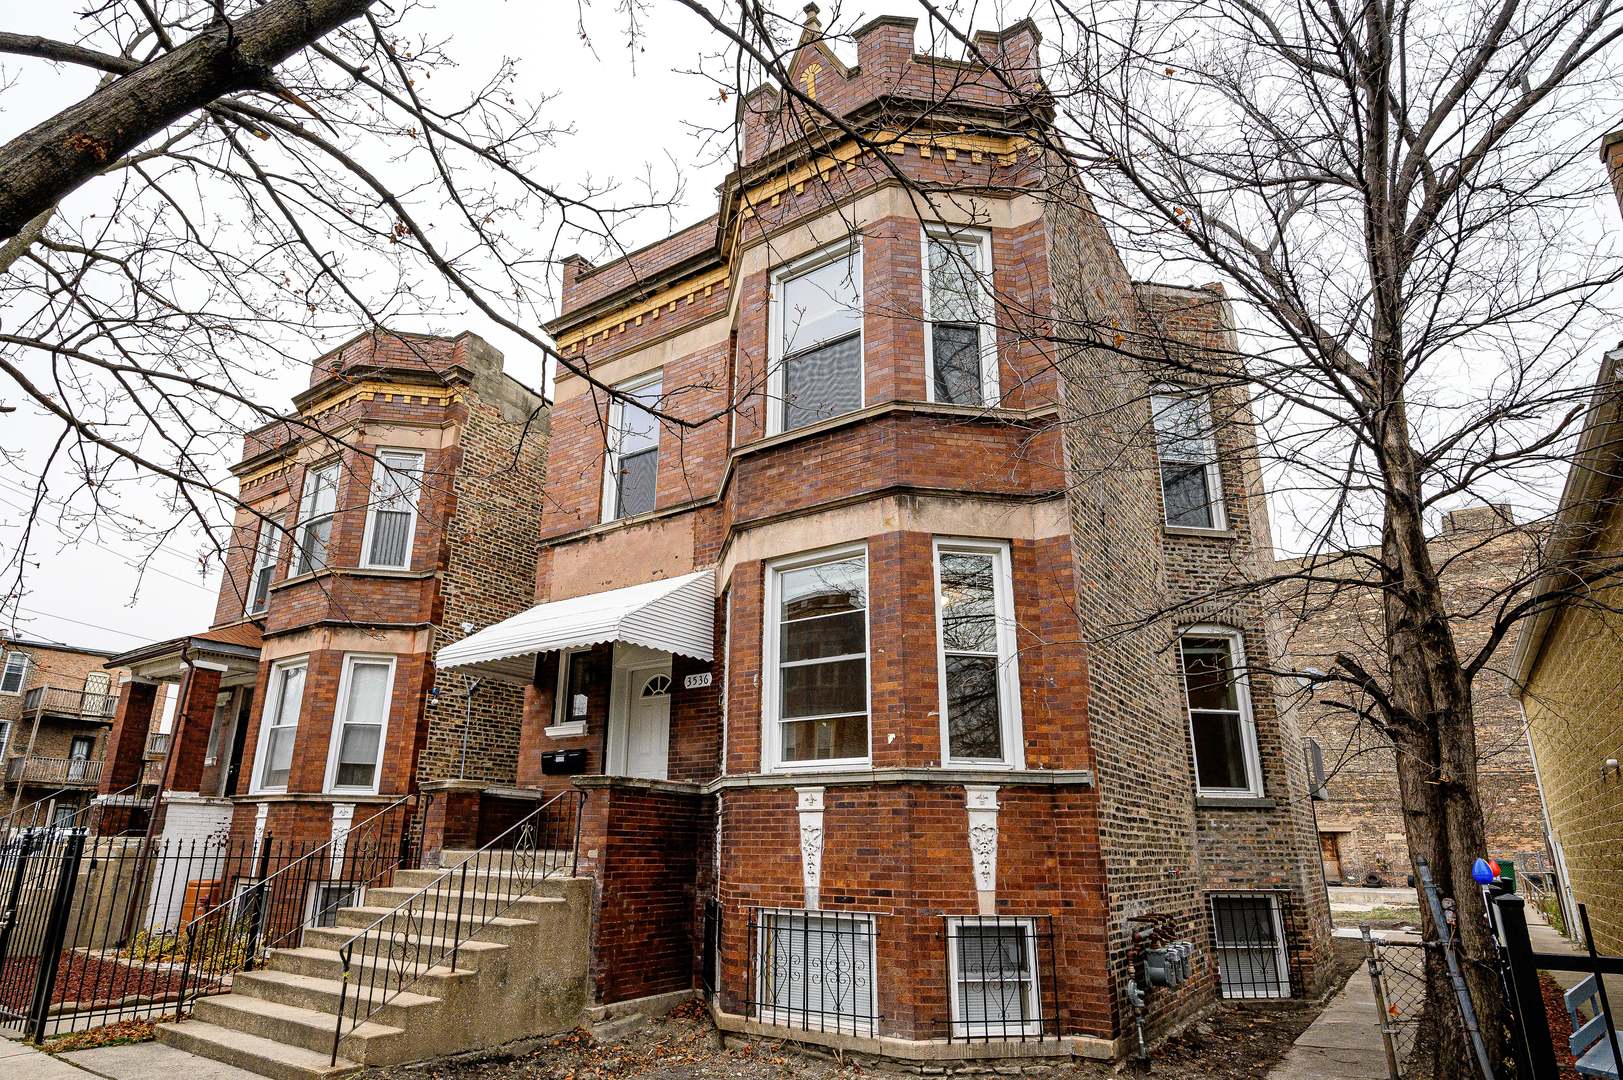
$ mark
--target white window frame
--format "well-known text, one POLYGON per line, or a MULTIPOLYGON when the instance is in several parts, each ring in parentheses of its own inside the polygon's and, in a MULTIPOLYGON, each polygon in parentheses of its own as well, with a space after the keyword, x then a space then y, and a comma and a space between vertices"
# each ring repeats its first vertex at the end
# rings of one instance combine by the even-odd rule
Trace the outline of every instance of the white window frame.
POLYGON ((867 544, 858 543, 793 556, 771 562, 766 568, 767 577, 763 608, 762 734, 763 772, 794 772, 856 770, 871 767, 874 729, 872 676, 871 569, 867 544), (779 637, 781 606, 781 576, 785 572, 825 563, 842 561, 858 555, 863 557, 865 601, 864 613, 864 673, 868 735, 868 753, 860 758, 821 759, 786 762, 781 757, 781 728, 779 697, 779 637))
POLYGON ((954 1038, 993 1038, 1006 1035, 1016 1037, 1036 1037, 1042 1034, 1042 998, 1035 918, 1015 916, 948 916, 948 943, 949 1015, 954 1038), (1025 1002, 1027 1019, 1024 1023, 962 1020, 959 938, 952 929, 989 927, 1013 927, 1022 930, 1025 940, 1029 977, 1030 998, 1025 1002))
MULTIPOLYGON (((604 459, 601 513, 601 522, 606 523, 621 519, 618 514, 620 449, 623 435, 622 429, 625 401, 617 397, 611 400, 608 415, 608 436, 604 459)), ((613 388, 617 393, 628 394, 663 380, 663 369, 656 369, 620 383, 613 388)), ((662 438, 659 421, 655 418, 656 441, 654 451, 656 458, 656 502, 657 498, 657 464, 662 438)))
POLYGON ((591 652, 592 646, 566 648, 560 652, 556 688, 554 696, 553 721, 552 725, 544 729, 544 734, 554 738, 576 736, 586 734, 587 718, 575 719, 569 716, 567 710, 567 683, 571 657, 591 652))
POLYGON ((1269 892, 1224 891, 1208 894, 1208 915, 1212 919, 1214 959, 1221 984, 1221 954, 1225 949, 1238 950, 1256 947, 1237 945, 1224 945, 1217 939, 1219 921, 1216 911, 1216 901, 1224 899, 1253 900, 1261 899, 1268 903, 1274 932, 1274 949, 1280 981, 1274 992, 1260 992, 1248 987, 1241 993, 1232 993, 1226 984, 1220 985, 1221 997, 1226 1000, 1275 1000, 1293 997, 1287 945, 1283 926, 1281 905, 1278 894, 1269 892))
POLYGON ((1151 433, 1155 448, 1157 483, 1162 495, 1162 524, 1164 528, 1201 533, 1223 533, 1229 530, 1218 448, 1216 444, 1211 393, 1207 389, 1179 384, 1167 383, 1154 386, 1151 397, 1151 433), (1156 400, 1168 397, 1198 398, 1204 412, 1207 430, 1205 437, 1209 457, 1205 467, 1213 523, 1209 526, 1175 525, 1168 519, 1166 496, 1163 475, 1163 461, 1160 434, 1156 419, 1160 411, 1156 400))
POLYGON ((340 506, 341 462, 336 458, 319 464, 307 466, 301 491, 298 518, 294 532, 294 550, 292 556, 292 576, 300 576, 331 568, 331 556, 340 506), (330 469, 333 473, 334 506, 332 513, 320 516, 332 523, 319 566, 304 566, 305 533, 314 522, 311 515, 316 487, 313 478, 330 469))
POLYGON ((927 400, 937 403, 933 349, 934 319, 930 287, 929 250, 932 241, 978 246, 981 267, 977 272, 987 320, 978 326, 982 382, 982 408, 998 407, 1001 398, 996 341, 995 311, 992 291, 988 286, 993 274, 991 233, 984 229, 935 223, 925 225, 922 231, 921 264, 926 390, 927 400))
POLYGON ((31 655, 15 647, 6 651, 3 662, 0 662, 0 695, 14 696, 23 694, 26 690, 31 660, 31 655), (16 689, 10 690, 3 689, 5 681, 12 671, 12 661, 16 658, 21 658, 21 665, 17 672, 17 680, 16 689))
POLYGON ((1023 730, 1020 705, 1020 685, 1010 549, 1008 542, 938 537, 933 542, 932 565, 936 627, 939 726, 941 737, 941 759, 946 765, 997 769, 1016 769, 1024 767, 1023 730), (994 599, 997 628, 999 708, 1003 756, 997 760, 955 757, 951 754, 945 634, 940 568, 942 553, 960 553, 992 556, 994 561, 994 599))
POLYGON ((295 751, 297 747, 298 730, 302 720, 303 705, 309 683, 309 657, 303 656, 276 661, 272 664, 266 685, 266 691, 255 749, 251 793, 286 793, 287 783, 273 786, 264 784, 264 777, 270 763, 268 736, 272 729, 287 726, 292 727, 295 751), (304 683, 299 700, 298 714, 291 725, 279 724, 281 697, 278 680, 283 677, 284 672, 294 668, 304 668, 304 683))
POLYGON ((230 723, 236 713, 237 697, 235 688, 226 688, 217 692, 215 707, 212 717, 210 731, 205 751, 204 767, 213 766, 218 761, 224 736, 224 730, 230 723), (221 711, 223 706, 225 711, 223 717, 221 711))
POLYGON ((280 554, 281 528, 271 515, 261 518, 256 538, 248 585, 248 593, 244 609, 245 616, 251 617, 264 614, 268 607, 270 586, 274 582, 275 570, 280 554), (266 584, 264 605, 256 607, 257 583, 260 573, 268 567, 269 573, 266 584))
POLYGON ((1263 779, 1255 720, 1253 713, 1243 635, 1235 628, 1218 624, 1199 624, 1180 628, 1176 639, 1179 683, 1188 734, 1197 797, 1210 799, 1257 798, 1263 796, 1263 779), (1243 760, 1249 785, 1244 788, 1211 788, 1200 785, 1197 751, 1195 741, 1193 709, 1190 703, 1182 652, 1184 639, 1190 637, 1219 637, 1227 639, 1230 645, 1242 739, 1243 760))
POLYGON ((364 904, 365 887, 361 882, 344 880, 312 881, 308 901, 306 905, 305 926, 336 926, 336 912, 343 907, 358 907, 364 904), (335 921, 329 924, 323 924, 315 921, 323 906, 323 896, 329 892, 345 892, 350 894, 348 900, 333 909, 335 921))
MULTIPOLYGON (((785 284, 794 278, 850 256, 859 315, 857 341, 859 364, 859 401, 856 412, 866 407, 864 247, 861 234, 854 234, 783 265, 773 271, 770 278, 771 299, 768 315, 769 344, 766 395, 766 433, 768 437, 784 433, 785 375, 782 334, 787 321, 784 310, 785 284)), ((809 424, 792 430, 798 431, 816 425, 809 424)))
POLYGON ((329 794, 350 794, 375 795, 379 792, 387 749, 387 737, 395 683, 398 657, 392 654, 345 653, 329 737, 328 755, 322 791, 329 794), (388 673, 372 782, 367 785, 339 785, 336 781, 339 754, 345 726, 348 721, 349 693, 354 667, 363 664, 381 664, 387 667, 388 673))
POLYGON ((380 447, 373 450, 373 469, 359 563, 360 568, 406 570, 411 568, 416 529, 419 519, 419 500, 426 473, 426 455, 424 451, 410 448, 380 447), (409 518, 404 549, 406 558, 403 564, 378 563, 372 560, 371 551, 376 519, 382 503, 389 493, 379 491, 379 483, 386 473, 393 472, 383 462, 384 455, 394 455, 414 458, 417 466, 417 490, 409 492, 409 518))
POLYGON ((756 1020, 762 1023, 783 1026, 793 1026, 797 1017, 804 1015, 799 1009, 772 1005, 764 999, 769 984, 765 960, 767 935, 772 931, 774 920, 781 918, 835 919, 848 924, 866 923, 865 938, 868 946, 869 998, 867 1010, 868 1023, 859 1023, 860 1018, 837 1018, 832 1021, 822 1018, 818 1021, 829 1025, 815 1030, 828 1030, 857 1035, 876 1035, 879 970, 877 963, 877 921, 872 913, 824 909, 762 908, 756 912, 758 922, 754 950, 755 987, 751 991, 756 1003, 756 1020))
POLYGON ((9 740, 11 732, 12 721, 4 718, 0 718, 0 765, 4 764, 6 754, 9 747, 9 740))

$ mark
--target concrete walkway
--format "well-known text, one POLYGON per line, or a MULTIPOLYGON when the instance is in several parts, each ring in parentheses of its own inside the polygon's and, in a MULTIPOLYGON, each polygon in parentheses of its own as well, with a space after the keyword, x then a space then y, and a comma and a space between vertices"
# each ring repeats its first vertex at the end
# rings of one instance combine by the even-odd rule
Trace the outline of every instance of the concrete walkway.
POLYGON ((55 1056, 46 1054, 25 1043, 0 1039, 0 1075, 9 1080, 175 1080, 265 1080, 256 1074, 154 1042, 88 1049, 55 1056))
POLYGON ((1360 965, 1313 1023, 1301 1034, 1283 1060, 1267 1074, 1267 1080, 1387 1080, 1388 1076, 1373 989, 1366 966, 1360 965))

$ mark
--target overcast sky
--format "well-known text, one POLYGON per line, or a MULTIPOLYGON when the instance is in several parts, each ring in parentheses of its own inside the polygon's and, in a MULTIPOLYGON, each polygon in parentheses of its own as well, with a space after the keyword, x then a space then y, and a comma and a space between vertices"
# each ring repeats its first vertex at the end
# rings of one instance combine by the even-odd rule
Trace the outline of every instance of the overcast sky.
MULTIPOLYGON (((420 12, 412 25, 425 35, 451 38, 447 50, 470 80, 493 69, 504 55, 521 59, 525 93, 557 93, 547 112, 553 121, 571 123, 575 132, 561 141, 553 179, 634 177, 649 169, 667 177, 679 168, 686 181, 684 204, 672 213, 645 218, 621 237, 630 246, 654 241, 674 224, 685 224, 710 214, 724 169, 706 163, 687 122, 721 126, 732 116, 733 104, 719 101, 714 85, 689 73, 698 67, 700 54, 718 50, 692 14, 670 5, 655 5, 644 17, 642 52, 629 54, 616 4, 602 1, 587 11, 591 43, 579 39, 571 4, 514 0, 443 0, 435 10, 420 12)), ((118 650, 204 628, 212 622, 219 572, 199 573, 199 543, 176 538, 159 551, 142 579, 129 561, 140 552, 114 535, 76 535, 70 544, 48 527, 36 542, 37 568, 31 571, 15 631, 21 635, 118 650)), ((89 91, 93 81, 84 72, 8 60, 0 84, 19 80, 0 97, 0 139, 7 139, 89 91)), ((0 0, 0 24, 10 31, 73 39, 74 13, 86 5, 58 0, 0 0)), ((506 353, 509 373, 531 385, 541 378, 539 356, 480 318, 470 317, 401 328, 449 332, 470 328, 484 334, 506 353)), ((57 428, 26 405, 13 414, 0 414, 0 440, 8 448, 40 453, 57 428)), ((0 471, 0 546, 14 543, 26 509, 30 479, 0 471)), ((270 404, 281 408, 305 384, 306 372, 289 370, 270 404)))

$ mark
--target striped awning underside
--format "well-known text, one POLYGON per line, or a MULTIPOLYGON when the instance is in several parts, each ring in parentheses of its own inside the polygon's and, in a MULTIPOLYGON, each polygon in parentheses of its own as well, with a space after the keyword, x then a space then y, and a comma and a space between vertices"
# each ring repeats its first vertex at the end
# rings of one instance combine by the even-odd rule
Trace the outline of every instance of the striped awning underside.
POLYGON ((523 685, 531 681, 537 654, 612 641, 619 641, 709 661, 713 656, 714 606, 714 572, 708 569, 677 577, 540 604, 438 651, 436 667, 523 685))

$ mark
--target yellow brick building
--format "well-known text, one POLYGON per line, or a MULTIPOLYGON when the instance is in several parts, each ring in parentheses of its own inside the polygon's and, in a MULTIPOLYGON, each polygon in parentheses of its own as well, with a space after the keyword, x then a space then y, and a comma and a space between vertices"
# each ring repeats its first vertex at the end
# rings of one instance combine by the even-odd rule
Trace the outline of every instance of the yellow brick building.
POLYGON ((1555 525, 1547 571, 1537 592, 1552 603, 1525 623, 1512 658, 1511 678, 1519 693, 1544 799, 1546 818, 1570 917, 1575 903, 1586 904, 1596 945, 1602 952, 1623 953, 1623 759, 1623 580, 1618 566, 1623 547, 1623 384, 1618 383, 1623 353, 1622 346, 1605 359, 1589 416, 1570 469, 1555 525))

